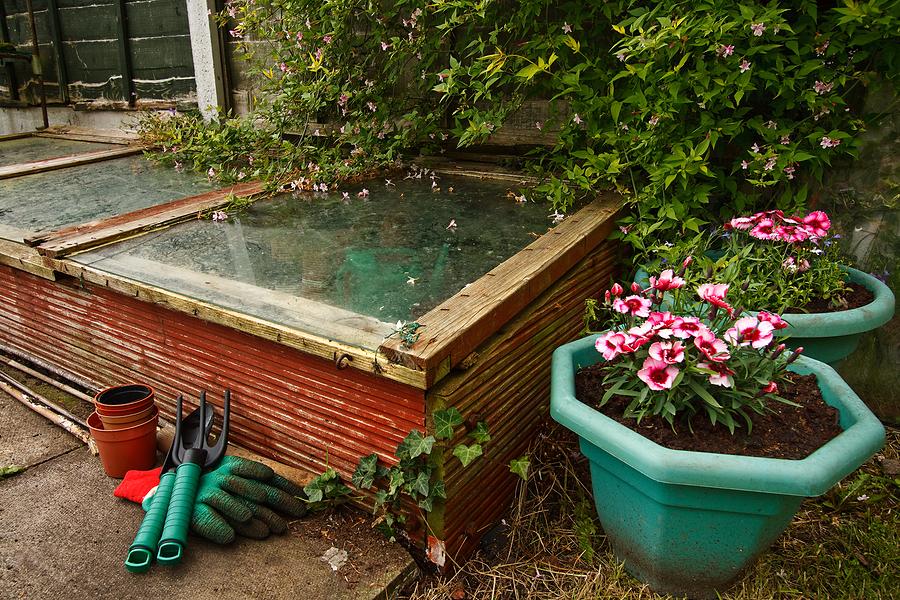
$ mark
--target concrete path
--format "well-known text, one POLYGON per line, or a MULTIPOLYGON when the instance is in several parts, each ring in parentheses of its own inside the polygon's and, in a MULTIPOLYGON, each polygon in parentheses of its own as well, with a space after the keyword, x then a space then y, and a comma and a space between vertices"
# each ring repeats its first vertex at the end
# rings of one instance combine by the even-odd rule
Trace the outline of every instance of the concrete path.
POLYGON ((23 473, 0 481, 0 598, 56 599, 104 598, 221 600, 230 598, 344 600, 388 598, 415 573, 415 565, 404 549, 383 541, 362 518, 349 511, 317 516, 293 523, 289 533, 260 541, 241 538, 230 546, 216 546, 192 535, 183 564, 170 569, 155 565, 148 574, 136 575, 124 571, 124 556, 144 513, 138 505, 113 497, 112 492, 119 481, 105 476, 98 457, 93 457, 78 440, 4 394, 0 393, 0 467, 16 464, 28 467, 23 473), (319 558, 332 547, 347 551, 348 562, 335 572, 319 558))

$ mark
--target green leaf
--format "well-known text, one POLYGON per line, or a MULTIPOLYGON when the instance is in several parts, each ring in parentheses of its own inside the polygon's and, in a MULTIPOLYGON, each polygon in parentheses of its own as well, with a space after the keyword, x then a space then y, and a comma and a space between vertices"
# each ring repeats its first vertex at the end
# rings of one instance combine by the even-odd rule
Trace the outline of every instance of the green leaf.
POLYGON ((398 467, 393 467, 390 472, 388 487, 388 495, 393 496, 397 495, 397 490, 402 486, 405 481, 405 477, 403 471, 398 467))
POLYGON ((524 480, 527 480, 528 471, 530 466, 530 461, 527 455, 520 457, 509 462, 509 470, 520 477, 524 480))
POLYGON ((25 471, 26 467, 18 465, 7 465, 9 466, 0 467, 0 479, 13 476, 20 473, 25 471))
POLYGON ((374 483, 377 471, 377 464, 378 458, 374 453, 361 459, 351 478, 353 485, 358 489, 364 490, 371 488, 374 483))
POLYGON ((490 441, 491 437, 488 430, 488 427, 485 421, 479 421, 474 429, 468 435, 478 443, 480 444, 484 444, 490 441))
POLYGON ((715 408, 721 408, 721 405, 711 396, 707 390, 706 390, 693 379, 689 379, 688 382, 689 387, 703 399, 706 403, 715 408))
POLYGON ((430 478, 428 474, 424 472, 419 472, 412 486, 413 491, 417 492, 423 496, 428 496, 429 492, 430 478))
POLYGON ((431 487, 431 497, 443 499, 446 499, 446 494, 445 485, 442 480, 438 480, 433 483, 431 487))
POLYGON ((433 414, 434 426, 434 435, 436 439, 448 439, 452 438, 455 427, 463 423, 463 419, 460 413, 454 406, 445 410, 437 411, 433 414))
POLYGON ((539 65, 532 63, 523 68, 518 72, 517 71, 516 76, 529 80, 533 78, 538 72, 542 71, 542 69, 539 65))
POLYGON ((415 458, 423 454, 429 455, 436 440, 433 436, 424 437, 422 433, 417 430, 412 430, 402 442, 398 446, 396 452, 396 456, 401 459, 408 458, 415 458))
POLYGON ((457 457, 465 468, 474 460, 483 454, 482 448, 479 444, 475 444, 468 446, 463 444, 459 444, 454 448, 453 455, 457 457))

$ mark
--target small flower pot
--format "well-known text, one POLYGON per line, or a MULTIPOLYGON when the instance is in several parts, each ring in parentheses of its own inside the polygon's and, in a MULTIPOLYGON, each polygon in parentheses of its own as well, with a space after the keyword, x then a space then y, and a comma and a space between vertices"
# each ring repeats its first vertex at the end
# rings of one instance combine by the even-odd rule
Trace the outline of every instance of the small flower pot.
POLYGON ((590 336, 560 347, 553 353, 550 416, 579 436, 581 449, 590 462, 593 493, 598 516, 616 554, 629 572, 658 592, 700 598, 714 598, 731 584, 787 527, 804 497, 821 495, 875 453, 884 443, 884 430, 881 424, 829 365, 802 357, 789 368, 801 374, 816 373, 825 401, 838 409, 843 432, 802 461, 672 450, 664 448, 579 401, 575 396, 575 371, 603 359, 593 346, 597 336, 590 336))
POLYGON ((116 386, 104 389, 94 397, 95 410, 102 415, 115 416, 123 416, 138 413, 155 404, 155 392, 150 386, 139 384, 129 384, 131 385, 116 386))
POLYGON ((96 411, 90 415, 87 422, 93 438, 97 444, 104 470, 110 477, 122 478, 128 470, 147 470, 152 468, 156 461, 156 432, 158 421, 158 409, 154 406, 149 418, 143 422, 126 428, 110 430, 105 428, 96 411))
POLYGON ((155 404, 152 403, 141 411, 130 414, 118 415, 108 415, 103 413, 98 410, 97 412, 105 430, 111 430, 122 429, 134 426, 144 422, 151 417, 156 408, 155 404))
POLYGON ((785 342, 790 348, 803 347, 805 356, 827 363, 834 366, 855 350, 862 335, 879 327, 890 321, 894 313, 895 299, 889 287, 875 277, 853 268, 846 267, 848 282, 862 285, 874 294, 874 300, 867 305, 853 309, 823 313, 808 314, 804 313, 786 313, 781 316, 790 326, 778 333, 789 338, 785 342))

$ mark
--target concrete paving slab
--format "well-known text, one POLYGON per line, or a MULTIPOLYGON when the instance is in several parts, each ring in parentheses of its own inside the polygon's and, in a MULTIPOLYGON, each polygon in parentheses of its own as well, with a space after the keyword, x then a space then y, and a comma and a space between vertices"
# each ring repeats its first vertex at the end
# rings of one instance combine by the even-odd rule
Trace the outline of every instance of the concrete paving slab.
MULTIPOLYGON (((225 599, 230 598, 352 600, 391 597, 391 588, 415 575, 415 566, 408 553, 397 545, 387 543, 369 528, 368 520, 349 510, 320 515, 292 523, 290 532, 261 541, 239 538, 233 545, 218 546, 192 536, 182 565, 168 568, 154 565, 150 572, 138 576, 124 571, 124 556, 144 513, 139 506, 111 495, 118 481, 104 475, 99 459, 82 447, 57 456, 16 476, 0 481, 0 599, 106 598, 225 599), (335 572, 321 558, 332 546, 348 552, 348 562, 335 572)), ((32 424, 40 439, 53 443, 35 456, 48 456, 70 444, 61 442, 44 429, 54 426, 45 421, 32 424)), ((3 422, 22 418, 27 409, 9 399, 1 406, 3 422)), ((13 437, 3 440, 4 448, 13 437)))
POLYGON ((25 407, 15 399, 4 393, 0 393, 0 466, 18 465, 28 467, 81 446, 81 442, 64 430, 50 423, 42 416, 25 407))

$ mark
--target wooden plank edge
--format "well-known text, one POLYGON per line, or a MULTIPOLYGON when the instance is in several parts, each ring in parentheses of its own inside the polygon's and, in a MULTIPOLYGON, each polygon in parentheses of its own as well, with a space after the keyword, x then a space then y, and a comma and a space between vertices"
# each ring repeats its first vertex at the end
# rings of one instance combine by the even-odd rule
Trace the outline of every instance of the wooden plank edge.
POLYGON ((390 362, 387 356, 381 352, 350 346, 339 341, 301 331, 200 301, 166 290, 114 275, 64 259, 47 259, 57 272, 130 296, 242 332, 278 343, 333 362, 344 355, 349 359, 343 362, 347 367, 385 377, 421 390, 426 389, 426 375, 423 371, 390 362))
POLYGON ((36 132, 21 132, 19 133, 12 133, 8 134, 0 135, 0 142, 8 141, 30 137, 34 136, 36 132))
POLYGON ((77 141, 104 143, 120 145, 128 145, 133 144, 141 138, 135 133, 115 130, 115 133, 106 133, 107 131, 111 132, 114 130, 94 130, 61 126, 57 126, 44 130, 32 132, 33 136, 55 139, 63 139, 77 141))
POLYGON ((6 179, 88 164, 119 158, 143 152, 143 146, 127 146, 129 147, 94 151, 42 160, 0 167, 0 179, 6 179))
POLYGON ((196 218, 198 214, 226 206, 229 202, 228 197, 233 194, 247 197, 255 201, 266 193, 262 183, 250 182, 216 190, 202 194, 178 199, 162 204, 90 222, 51 232, 40 232, 26 239, 25 243, 36 247, 42 255, 52 258, 60 258, 67 255, 88 250, 196 218))

